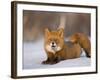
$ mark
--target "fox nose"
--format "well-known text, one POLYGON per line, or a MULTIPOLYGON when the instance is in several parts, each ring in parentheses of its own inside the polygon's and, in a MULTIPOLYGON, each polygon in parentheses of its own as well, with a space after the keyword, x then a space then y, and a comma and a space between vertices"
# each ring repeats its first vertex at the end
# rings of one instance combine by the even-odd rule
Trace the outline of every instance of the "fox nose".
POLYGON ((54 45, 54 42, 52 42, 52 45, 54 45))
POLYGON ((56 46, 55 42, 52 42, 52 47, 56 47, 56 46))

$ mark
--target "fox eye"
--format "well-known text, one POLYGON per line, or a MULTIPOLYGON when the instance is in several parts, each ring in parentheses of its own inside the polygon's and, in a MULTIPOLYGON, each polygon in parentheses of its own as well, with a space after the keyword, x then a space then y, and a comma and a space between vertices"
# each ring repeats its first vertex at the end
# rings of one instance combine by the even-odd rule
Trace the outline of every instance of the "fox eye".
POLYGON ((56 40, 54 41, 57 43, 60 41, 56 40))
POLYGON ((49 41, 52 41, 52 39, 49 39, 49 41))

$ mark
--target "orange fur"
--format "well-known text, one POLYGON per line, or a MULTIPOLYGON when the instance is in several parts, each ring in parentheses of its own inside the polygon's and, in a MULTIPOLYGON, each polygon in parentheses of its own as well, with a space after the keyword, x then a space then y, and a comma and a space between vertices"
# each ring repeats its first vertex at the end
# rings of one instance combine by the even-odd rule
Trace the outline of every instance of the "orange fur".
POLYGON ((56 31, 50 31, 47 29, 45 29, 45 41, 44 46, 47 56, 47 60, 42 62, 44 63, 42 64, 54 64, 62 60, 71 59, 80 57, 81 52, 81 48, 79 44, 75 43, 74 44, 70 42, 65 43, 64 40, 64 29, 62 28, 56 31))

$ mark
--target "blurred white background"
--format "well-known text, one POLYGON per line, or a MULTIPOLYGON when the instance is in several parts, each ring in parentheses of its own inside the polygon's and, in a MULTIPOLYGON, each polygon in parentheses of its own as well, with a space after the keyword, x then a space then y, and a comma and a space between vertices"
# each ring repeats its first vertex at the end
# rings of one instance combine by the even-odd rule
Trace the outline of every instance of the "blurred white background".
MULTIPOLYGON (((0 0, 0 80, 14 80, 10 78, 11 68, 10 70, 11 66, 11 0, 0 0)), ((74 80, 72 79, 76 80, 74 79, 79 80, 100 80, 100 69, 99 69, 99 73, 98 74, 84 75, 80 75, 68 76, 52 77, 36 78, 32 79, 34 78, 29 78, 26 80, 56 80, 54 79, 61 80, 74 80)), ((38 1, 42 2, 46 2, 57 3, 72 4, 88 5, 98 5, 100 7, 100 1, 98 0, 23 0, 26 1, 33 1, 37 2, 35 1, 40 2, 38 1)), ((99 43, 98 41, 98 46, 99 44, 98 49, 100 45, 99 46, 100 42, 100 36, 98 39, 99 43)), ((99 7, 99 11, 98 14, 100 14, 100 9, 99 7)), ((97 17, 99 17, 99 21, 97 22, 100 22, 100 16, 97 17)), ((98 67, 100 68, 100 64, 98 64, 98 67)), ((100 57, 100 54, 98 54, 98 57, 100 57)), ((99 31, 98 32, 99 35, 100 33, 100 31, 99 31)), ((97 29, 100 30, 100 28, 100 27, 97 29)), ((100 61, 100 58, 97 60, 100 61)), ((99 25, 97 25, 100 26, 100 23, 99 25)), ((15 0, 17 1, 19 0, 15 0)), ((99 61, 98 63, 100 63, 99 61)), ((22 80, 24 80, 23 78, 22 80)))

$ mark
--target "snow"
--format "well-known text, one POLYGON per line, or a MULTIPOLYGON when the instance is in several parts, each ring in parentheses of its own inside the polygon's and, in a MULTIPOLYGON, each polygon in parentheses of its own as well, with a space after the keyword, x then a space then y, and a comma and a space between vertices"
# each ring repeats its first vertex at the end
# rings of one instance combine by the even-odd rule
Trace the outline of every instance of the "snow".
POLYGON ((45 52, 44 49, 44 45, 43 41, 45 40, 42 39, 36 42, 24 42, 23 45, 23 59, 22 57, 23 61, 22 59, 23 63, 23 69, 37 69, 42 68, 40 69, 47 68, 58 68, 62 67, 60 68, 69 67, 77 67, 90 66, 91 64, 91 59, 86 57, 85 54, 84 50, 83 52, 82 50, 82 56, 81 54, 80 58, 73 59, 63 60, 65 61, 60 61, 59 63, 51 65, 49 64, 42 64, 42 61, 46 60, 47 57, 45 52))

